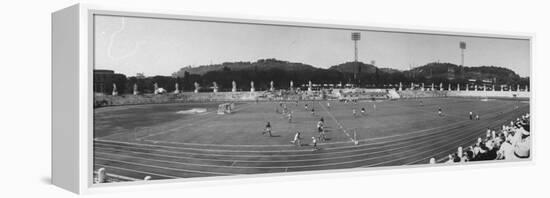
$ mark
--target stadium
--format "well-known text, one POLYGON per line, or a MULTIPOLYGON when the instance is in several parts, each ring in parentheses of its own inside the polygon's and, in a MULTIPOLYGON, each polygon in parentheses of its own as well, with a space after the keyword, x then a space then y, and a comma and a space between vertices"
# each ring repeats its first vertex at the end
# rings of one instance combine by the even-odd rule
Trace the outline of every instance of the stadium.
POLYGON ((366 169, 370 167, 425 166, 433 164, 461 164, 479 161, 507 161, 530 160, 530 44, 529 40, 401 32, 369 31, 232 23, 217 23, 190 21, 165 21, 154 19, 99 16, 96 30, 94 70, 93 167, 94 183, 153 180, 347 169, 366 169), (116 49, 116 35, 123 32, 126 22, 140 28, 124 32, 132 37, 116 49), (472 45, 468 66, 464 62, 466 42, 472 45), (367 44, 361 54, 358 50, 362 35, 367 44), (138 48, 147 39, 149 48, 138 48), (347 60, 353 52, 353 61, 347 60), (427 63, 418 66, 415 62, 427 63))
MULTIPOLYGON (((376 167, 398 166, 437 163, 466 163, 470 161, 493 160, 502 159, 495 144, 501 145, 500 137, 509 135, 521 123, 529 123, 529 93, 527 89, 489 90, 485 87, 469 86, 445 86, 414 84, 406 88, 402 83, 394 88, 379 89, 357 88, 321 88, 309 83, 303 91, 293 88, 282 90, 275 89, 226 92, 189 92, 119 96, 103 95, 94 97, 110 105, 94 109, 94 174, 96 183, 251 174, 376 167), (269 135, 264 132, 269 121, 269 135), (321 131, 318 126, 321 120, 323 126, 321 131)), ((525 155, 512 159, 521 161, 525 155)))

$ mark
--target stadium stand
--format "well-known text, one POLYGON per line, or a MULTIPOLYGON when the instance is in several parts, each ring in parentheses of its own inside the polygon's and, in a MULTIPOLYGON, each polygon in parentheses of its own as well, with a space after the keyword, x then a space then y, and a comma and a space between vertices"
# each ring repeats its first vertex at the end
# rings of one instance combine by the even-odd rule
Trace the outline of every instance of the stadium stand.
MULTIPOLYGON (((503 125, 502 128, 495 130, 487 129, 486 136, 478 138, 476 143, 466 148, 459 147, 456 153, 451 153, 448 157, 437 160, 438 163, 455 163, 475 161, 498 160, 517 160, 530 158, 531 143, 530 126, 530 118, 529 114, 525 114, 514 121, 511 121, 509 125, 503 125)), ((430 160, 428 163, 432 164, 434 160, 430 160)))

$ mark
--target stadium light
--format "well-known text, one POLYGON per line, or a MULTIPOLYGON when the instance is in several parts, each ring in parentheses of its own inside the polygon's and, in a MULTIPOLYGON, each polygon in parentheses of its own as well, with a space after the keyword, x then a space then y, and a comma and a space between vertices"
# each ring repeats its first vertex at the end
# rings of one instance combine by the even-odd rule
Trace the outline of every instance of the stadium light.
POLYGON ((354 61, 357 62, 358 60, 358 54, 357 41, 361 39, 361 36, 359 32, 353 32, 351 36, 351 37, 354 42, 354 61))
POLYGON ((356 71, 354 73, 354 79, 357 80, 357 73, 359 73, 359 65, 357 64, 358 60, 358 54, 357 41, 361 39, 361 36, 359 32, 352 32, 351 37, 351 38, 354 43, 354 62, 356 65, 356 71))
POLYGON ((464 51, 466 48, 466 42, 462 41, 459 43, 459 47, 461 50, 461 64, 459 68, 460 68, 460 74, 462 75, 462 79, 464 77, 464 73, 463 69, 464 63, 464 51))
POLYGON ((463 41, 461 41, 459 45, 459 46, 461 50, 461 66, 464 66, 464 51, 466 48, 466 43, 463 41))

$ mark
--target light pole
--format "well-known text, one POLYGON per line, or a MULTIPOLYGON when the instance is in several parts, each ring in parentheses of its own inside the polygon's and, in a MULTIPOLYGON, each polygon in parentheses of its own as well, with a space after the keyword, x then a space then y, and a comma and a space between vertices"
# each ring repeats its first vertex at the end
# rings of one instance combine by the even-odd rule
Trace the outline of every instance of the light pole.
MULTIPOLYGON (((354 79, 356 82, 358 81, 357 76, 360 71, 360 69, 358 63, 358 53, 357 40, 358 42, 361 38, 361 34, 358 32, 354 32, 351 34, 351 38, 354 43, 354 63, 356 67, 355 71, 354 72, 354 79)), ((360 84, 360 81, 359 82, 360 84)))
POLYGON ((461 50, 461 60, 460 71, 463 78, 464 76, 463 70, 464 62, 464 51, 466 48, 466 42, 462 41, 459 44, 459 46, 461 50))

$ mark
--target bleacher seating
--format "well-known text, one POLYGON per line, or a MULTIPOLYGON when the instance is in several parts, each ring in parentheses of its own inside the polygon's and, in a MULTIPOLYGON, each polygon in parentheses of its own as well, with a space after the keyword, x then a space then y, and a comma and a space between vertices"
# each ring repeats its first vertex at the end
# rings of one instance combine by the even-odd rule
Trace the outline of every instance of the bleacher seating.
MULTIPOLYGON (((530 118, 529 114, 525 114, 508 125, 503 125, 502 128, 496 129, 487 129, 485 137, 479 137, 476 143, 466 148, 459 147, 456 153, 449 154, 448 157, 437 160, 437 162, 444 163, 462 163, 472 161, 501 160, 517 160, 530 158, 531 141, 530 130, 530 118)), ((429 163, 435 163, 431 159, 429 163)))

